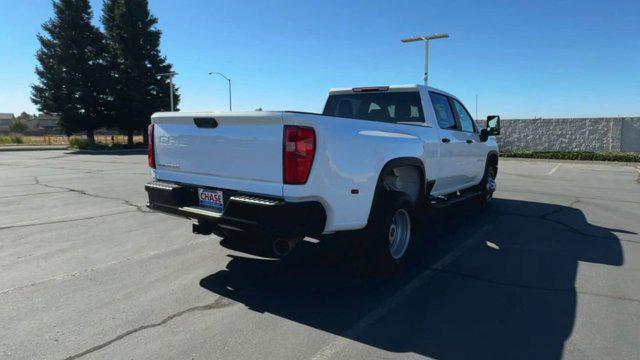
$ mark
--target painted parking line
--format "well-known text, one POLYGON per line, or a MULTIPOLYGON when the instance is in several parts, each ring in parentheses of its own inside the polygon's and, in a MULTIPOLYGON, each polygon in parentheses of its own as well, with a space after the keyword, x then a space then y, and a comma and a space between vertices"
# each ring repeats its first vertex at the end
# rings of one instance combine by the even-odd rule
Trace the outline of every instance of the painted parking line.
POLYGON ((365 329, 379 320, 383 317, 403 299, 409 295, 415 290, 425 285, 437 274, 439 270, 442 270, 461 255, 474 244, 477 239, 484 235, 491 229, 491 225, 486 225, 475 233, 466 241, 453 250, 452 252, 418 275, 408 284, 399 290, 379 306, 366 315, 339 338, 327 345, 319 351, 311 358, 312 360, 329 359, 343 348, 365 329))
POLYGON ((551 175, 556 172, 556 170, 563 164, 559 163, 550 170, 547 175, 551 175))

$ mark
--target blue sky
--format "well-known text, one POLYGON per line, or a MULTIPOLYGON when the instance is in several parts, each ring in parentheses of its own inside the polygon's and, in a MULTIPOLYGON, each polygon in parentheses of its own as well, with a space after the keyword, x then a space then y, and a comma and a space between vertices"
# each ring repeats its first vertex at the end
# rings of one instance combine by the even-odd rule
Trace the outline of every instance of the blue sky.
MULTIPOLYGON (((150 0, 151 11, 159 18, 159 28, 163 31, 162 50, 179 74, 175 81, 180 87, 183 110, 227 109, 226 81, 206 75, 211 70, 219 71, 232 78, 234 110, 245 109, 321 111, 328 88, 368 85, 422 83, 423 47, 419 43, 403 44, 399 39, 411 35, 448 32, 451 38, 431 42, 430 84, 460 96, 471 112, 475 113, 475 95, 479 97, 478 117, 495 113, 507 118, 599 116, 640 116, 640 1, 294 1, 266 1, 150 0)), ((35 53, 38 47, 36 37, 42 23, 53 15, 50 0, 0 0, 0 112, 37 111, 29 99, 30 84, 34 82, 35 53)), ((96 24, 101 11, 102 0, 92 0, 96 24)))

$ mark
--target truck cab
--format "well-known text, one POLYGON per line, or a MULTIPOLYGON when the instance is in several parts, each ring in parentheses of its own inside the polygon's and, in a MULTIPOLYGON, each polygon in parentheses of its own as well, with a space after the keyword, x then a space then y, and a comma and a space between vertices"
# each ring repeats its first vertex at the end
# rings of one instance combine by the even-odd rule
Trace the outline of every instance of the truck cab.
POLYGON ((498 148, 494 138, 481 139, 481 131, 462 102, 455 96, 439 89, 422 85, 403 85, 395 86, 366 87, 330 90, 329 96, 322 115, 327 115, 395 123, 400 129, 406 126, 416 126, 425 128, 414 132, 430 151, 425 151, 423 161, 427 166, 434 185, 429 194, 436 196, 448 194, 477 184, 481 179, 488 154, 497 152, 498 148), (436 148, 435 155, 432 148, 436 148))

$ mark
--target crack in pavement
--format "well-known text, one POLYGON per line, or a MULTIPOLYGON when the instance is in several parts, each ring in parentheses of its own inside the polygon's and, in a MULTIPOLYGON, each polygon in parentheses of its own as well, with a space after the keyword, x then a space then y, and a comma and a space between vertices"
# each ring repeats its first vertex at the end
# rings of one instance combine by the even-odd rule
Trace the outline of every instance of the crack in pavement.
MULTIPOLYGON (((39 195, 52 194, 66 192, 65 190, 60 190, 62 191, 57 191, 41 192, 35 193, 21 194, 5 196, 0 196, 0 199, 5 199, 19 197, 35 196, 39 195)), ((36 185, 38 184, 33 184, 36 185)))
POLYGON ((38 176, 35 176, 34 179, 37 185, 39 185, 50 188, 66 190, 72 192, 77 193, 91 197, 95 197, 96 198, 114 200, 123 202, 127 206, 134 207, 138 211, 144 213, 153 213, 149 210, 146 210, 146 206, 136 204, 128 200, 116 197, 112 197, 101 195, 93 194, 86 191, 60 186, 56 186, 44 183, 40 180, 38 176))
POLYGON ((27 168, 30 166, 24 165, 17 165, 10 163, 0 163, 1 168, 2 167, 19 168, 27 168))
POLYGON ((69 157, 69 155, 67 154, 61 154, 59 155, 55 155, 47 157, 38 158, 38 160, 43 159, 43 160, 56 159, 69 157))
POLYGON ((76 272, 62 274, 30 283, 6 289, 0 291, 0 295, 2 295, 15 291, 39 285, 53 281, 62 280, 75 277, 112 266, 117 265, 136 260, 146 259, 151 257, 198 244, 209 240, 208 238, 204 237, 183 244, 149 252, 135 256, 126 257, 119 260, 110 262, 76 272))
POLYGON ((525 190, 514 190, 507 188, 507 190, 503 187, 498 190, 501 193, 519 193, 540 195, 557 196, 562 197, 575 198, 583 200, 592 200, 610 202, 623 203, 627 203, 640 204, 640 201, 627 200, 617 199, 613 199, 601 197, 576 196, 557 193, 546 192, 525 190))
MULTIPOLYGON (((35 164, 33 165, 23 165, 19 167, 23 168, 27 168, 31 169, 35 168, 40 169, 49 169, 64 170, 73 171, 81 173, 92 174, 104 173, 111 170, 97 169, 92 169, 92 170, 84 168, 76 168, 60 166, 54 166, 42 164, 35 164)), ((75 175, 73 174, 57 174, 60 175, 75 175)))
MULTIPOLYGON (((242 292, 247 291, 257 286, 266 286, 272 279, 279 279, 281 274, 285 272, 290 272, 292 269, 286 265, 286 263, 279 262, 280 266, 276 266, 275 269, 269 272, 261 272, 251 281, 241 288, 227 288, 219 293, 217 298, 211 303, 204 305, 196 306, 185 309, 172 314, 157 322, 140 326, 122 333, 109 340, 88 349, 77 354, 65 358, 65 360, 74 360, 104 348, 129 336, 142 331, 164 325, 171 321, 188 313, 196 311, 205 311, 223 308, 240 303, 226 296, 231 295, 237 296, 242 292)), ((233 258, 235 256, 229 255, 233 258)))
POLYGON ((575 196, 575 200, 571 202, 568 206, 562 205, 554 205, 555 208, 551 211, 540 215, 532 215, 522 214, 511 212, 493 211, 493 213, 500 215, 521 217, 538 219, 548 221, 564 227, 566 231, 587 237, 603 239, 626 241, 637 243, 636 241, 630 240, 621 239, 615 236, 614 237, 597 235, 586 232, 581 229, 575 227, 559 220, 548 218, 551 216, 559 213, 565 210, 567 207, 576 209, 578 208, 573 207, 581 200, 575 196))
POLYGON ((164 325, 171 321, 188 313, 196 311, 205 311, 223 308, 239 303, 226 296, 233 294, 236 296, 241 292, 249 290, 258 285, 265 285, 271 280, 278 277, 278 275, 286 271, 291 271, 291 269, 283 265, 270 272, 261 273, 252 281, 242 288, 238 289, 227 288, 219 294, 217 298, 211 303, 204 305, 191 307, 172 314, 157 322, 140 326, 124 332, 109 340, 79 353, 65 358, 65 360, 74 360, 104 348, 129 336, 138 332, 164 325))
POLYGON ((494 279, 482 277, 467 273, 444 269, 430 269, 443 274, 447 274, 465 278, 471 280, 479 281, 502 286, 522 288, 527 289, 541 291, 557 292, 570 293, 574 292, 580 294, 607 298, 632 302, 640 303, 640 299, 631 298, 623 296, 610 295, 592 292, 582 291, 575 288, 558 288, 539 286, 508 282, 499 281, 494 279))
MULTIPOLYGON (((77 171, 81 173, 88 174, 95 174, 105 172, 106 170, 95 169, 93 170, 82 169, 65 167, 57 167, 51 166, 35 165, 37 166, 32 166, 34 167, 52 169, 62 170, 77 171)), ((63 175, 74 175, 72 174, 60 174, 63 175)))
MULTIPOLYGON (((90 163, 111 164, 116 164, 128 166, 132 164, 127 162, 109 161, 98 161, 86 160, 82 160, 75 158, 71 159, 69 159, 61 160, 67 162, 71 161, 75 163, 90 163)), ((141 161, 140 164, 143 165, 146 163, 141 161)))
MULTIPOLYGON (((630 243, 635 244, 640 244, 640 240, 624 239, 614 235, 612 237, 583 233, 579 235, 586 237, 605 240, 612 240, 630 243)), ((576 232, 572 229, 562 228, 563 229, 559 229, 559 231, 563 231, 571 233, 575 233, 576 232)))
MULTIPOLYGON (((137 210, 127 210, 113 213, 103 214, 85 217, 80 218, 64 219, 56 220, 45 222, 31 222, 21 223, 10 225, 6 225, 0 226, 0 230, 11 229, 16 228, 36 226, 62 223, 78 221, 88 220, 117 215, 129 213, 138 212, 137 210)), ((144 213, 153 213, 150 211, 144 211, 144 213)))
POLYGON ((507 216, 512 216, 528 218, 537 219, 548 221, 554 223, 563 227, 562 231, 563 230, 572 233, 587 237, 600 239, 611 240, 624 241, 634 243, 638 243, 637 241, 625 239, 622 239, 616 236, 606 236, 591 234, 580 229, 555 219, 549 219, 544 217, 532 215, 521 214, 515 213, 494 211, 495 214, 507 216))
MULTIPOLYGON (((567 208, 561 205, 556 205, 556 208, 549 212, 545 214, 538 216, 540 219, 555 223, 559 225, 567 228, 579 234, 588 236, 592 236, 592 234, 587 233, 578 228, 575 227, 562 221, 549 218, 551 216, 559 213, 565 210, 567 208)), ((571 203, 566 207, 575 209, 575 205, 581 201, 577 196, 571 203)))
POLYGON ((71 356, 65 358, 65 360, 74 360, 104 348, 133 334, 144 330, 161 326, 177 318, 189 313, 205 311, 223 308, 237 304, 238 303, 221 295, 219 295, 214 301, 208 304, 198 306, 194 306, 168 316, 158 322, 145 325, 129 330, 108 341, 71 356))
POLYGON ((27 186, 38 185, 38 184, 34 182, 35 183, 28 183, 14 184, 4 185, 0 185, 0 188, 10 187, 23 186, 27 186))

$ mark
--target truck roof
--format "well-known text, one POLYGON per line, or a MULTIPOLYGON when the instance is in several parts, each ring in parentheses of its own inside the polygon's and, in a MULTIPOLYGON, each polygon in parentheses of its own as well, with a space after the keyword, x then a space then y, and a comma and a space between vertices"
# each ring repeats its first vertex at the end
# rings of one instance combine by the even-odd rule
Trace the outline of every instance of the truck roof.
POLYGON ((444 91, 436 88, 419 84, 406 84, 402 85, 389 85, 367 86, 360 87, 342 88, 332 88, 328 91, 330 95, 337 94, 344 94, 365 91, 375 91, 379 89, 379 91, 388 91, 395 92, 417 90, 421 88, 423 89, 425 88, 430 91, 435 91, 443 93, 448 95, 452 95, 444 91))

